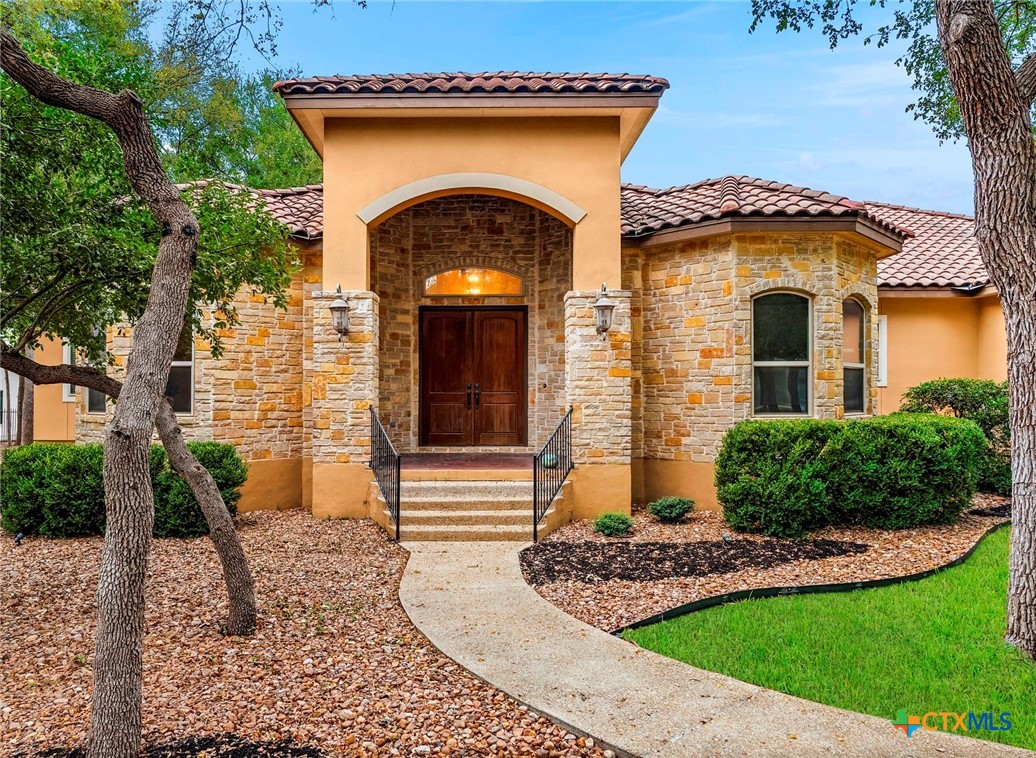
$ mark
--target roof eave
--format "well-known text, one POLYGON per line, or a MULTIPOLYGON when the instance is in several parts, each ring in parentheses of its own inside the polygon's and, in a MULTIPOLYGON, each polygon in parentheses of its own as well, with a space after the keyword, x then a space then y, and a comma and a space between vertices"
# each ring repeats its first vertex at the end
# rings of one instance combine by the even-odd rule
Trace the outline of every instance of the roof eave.
POLYGON ((904 237, 865 217, 855 215, 833 216, 785 216, 774 215, 770 216, 730 216, 683 224, 663 230, 632 235, 624 235, 625 239, 640 247, 650 247, 656 245, 727 234, 746 233, 801 232, 806 231, 820 233, 850 233, 858 236, 875 249, 879 259, 894 255, 902 250, 904 237))

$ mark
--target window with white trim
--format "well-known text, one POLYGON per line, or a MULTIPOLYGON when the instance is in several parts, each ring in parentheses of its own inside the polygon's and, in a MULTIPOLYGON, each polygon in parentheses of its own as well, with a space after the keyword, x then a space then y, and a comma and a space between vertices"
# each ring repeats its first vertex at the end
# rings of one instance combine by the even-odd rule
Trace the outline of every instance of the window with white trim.
POLYGON ((851 298, 843 301, 842 335, 843 339, 843 405, 846 414, 857 414, 864 413, 866 408, 865 323, 865 310, 859 301, 851 298))
MULTIPOLYGON (((62 363, 73 366, 75 365, 76 352, 71 344, 63 341, 62 345, 63 352, 62 363)), ((76 386, 71 384, 62 384, 62 401, 67 403, 76 401, 76 386)))
POLYGON ((876 359, 877 377, 876 386, 885 388, 888 384, 888 353, 887 340, 888 336, 887 315, 878 315, 875 319, 874 324, 877 332, 878 344, 876 359))
POLYGON ((165 393, 166 397, 170 398, 174 412, 178 414, 190 414, 193 410, 194 339, 190 325, 186 325, 180 335, 172 363, 165 393))
POLYGON ((753 301, 752 342, 753 384, 753 410, 756 415, 807 415, 811 412, 812 377, 812 323, 811 302, 808 297, 790 292, 775 292, 758 296, 753 301))

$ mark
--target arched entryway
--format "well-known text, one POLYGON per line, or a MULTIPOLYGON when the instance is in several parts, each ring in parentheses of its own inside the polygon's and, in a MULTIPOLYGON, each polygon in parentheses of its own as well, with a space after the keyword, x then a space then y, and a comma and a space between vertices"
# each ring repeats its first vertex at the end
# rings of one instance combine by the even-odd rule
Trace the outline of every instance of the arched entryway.
POLYGON ((424 200, 387 217, 370 230, 371 289, 379 295, 378 410, 393 440, 405 451, 464 448, 468 450, 524 451, 543 442, 567 405, 564 364, 565 293, 572 288, 572 231, 563 221, 530 204, 502 196, 479 193, 465 193, 424 200))

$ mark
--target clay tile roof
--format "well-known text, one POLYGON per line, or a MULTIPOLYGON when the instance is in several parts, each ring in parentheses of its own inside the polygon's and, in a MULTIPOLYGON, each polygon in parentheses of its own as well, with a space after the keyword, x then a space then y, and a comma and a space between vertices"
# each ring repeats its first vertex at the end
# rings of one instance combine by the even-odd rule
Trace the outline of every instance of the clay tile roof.
POLYGON ((990 279, 980 257, 974 232, 974 219, 968 216, 867 201, 865 206, 872 215, 913 233, 913 237, 905 241, 901 252, 878 262, 878 284, 883 287, 980 287, 990 284, 990 279))
MULTIPOLYGON (((266 210, 277 220, 286 226, 293 237, 304 239, 317 239, 322 237, 323 227, 323 188, 321 184, 281 189, 255 189, 231 183, 221 182, 227 189, 249 193, 257 202, 261 200, 266 210)), ((201 189, 217 181, 208 179, 176 185, 182 191, 201 189)))
POLYGON ((365 95, 434 94, 616 94, 649 93, 660 94, 670 86, 666 79, 644 75, 589 73, 483 72, 479 73, 423 73, 334 76, 289 79, 277 82, 273 90, 283 95, 361 94, 365 95))
MULTIPOLYGON (((635 185, 623 185, 621 192, 622 234, 633 237, 663 229, 731 215, 794 215, 833 216, 860 213, 890 229, 907 235, 901 252, 878 261, 878 285, 884 287, 977 287, 989 285, 989 277, 978 254, 972 217, 874 202, 857 203, 836 196, 779 183, 741 177, 728 177, 662 190, 635 185)), ((255 189, 224 183, 228 188, 245 191, 264 202, 267 210, 287 227, 295 238, 321 239, 323 231, 323 186, 319 185, 282 189, 255 189)), ((178 185, 183 190, 205 187, 210 179, 178 185)))
POLYGON ((897 236, 907 236, 898 226, 871 213, 863 204, 838 196, 806 188, 744 176, 729 176, 706 180, 694 184, 658 190, 636 185, 623 185, 621 190, 622 218, 622 233, 626 236, 640 236, 710 220, 728 217, 862 217, 876 223, 897 236))

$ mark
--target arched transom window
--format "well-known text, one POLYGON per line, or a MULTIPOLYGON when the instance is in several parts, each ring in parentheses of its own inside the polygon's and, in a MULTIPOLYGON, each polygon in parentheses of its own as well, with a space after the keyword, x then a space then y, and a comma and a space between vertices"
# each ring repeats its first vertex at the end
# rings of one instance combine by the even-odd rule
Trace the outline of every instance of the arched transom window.
POLYGON ((519 296, 523 294, 523 280, 515 275, 495 269, 473 267, 471 268, 461 268, 440 272, 426 278, 424 284, 424 294, 430 296, 519 296))
POLYGON ((794 293, 778 292, 759 296, 753 302, 753 335, 752 348, 753 370, 753 408, 756 415, 808 415, 811 408, 812 376, 811 366, 812 342, 811 303, 808 298, 794 293))

